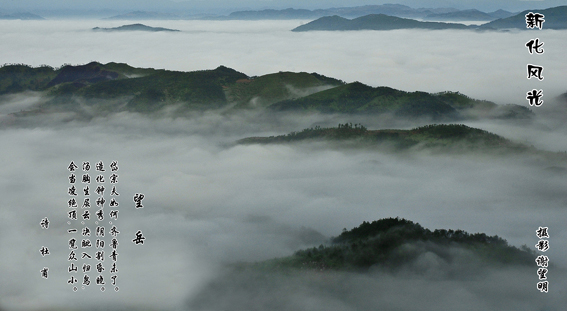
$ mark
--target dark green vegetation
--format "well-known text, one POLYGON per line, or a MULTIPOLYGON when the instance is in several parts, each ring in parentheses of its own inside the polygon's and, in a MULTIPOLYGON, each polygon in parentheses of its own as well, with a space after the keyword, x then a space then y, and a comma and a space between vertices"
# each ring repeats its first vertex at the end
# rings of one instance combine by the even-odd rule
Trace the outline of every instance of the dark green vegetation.
POLYGON ((297 99, 326 89, 335 87, 344 84, 344 82, 336 79, 330 78, 314 73, 306 73, 281 72, 248 79, 238 80, 236 84, 231 85, 226 88, 227 94, 230 102, 234 102, 236 108, 250 108, 267 107, 275 103, 285 100, 297 99))
POLYGON ((47 99, 36 111, 43 113, 51 111, 75 112, 86 117, 123 111, 150 113, 164 109, 180 113, 192 110, 215 109, 267 109, 271 111, 286 111, 361 114, 380 114, 385 113, 404 118, 419 118, 424 117, 435 120, 456 120, 470 118, 499 118, 530 119, 533 114, 528 108, 516 105, 499 106, 491 102, 472 99, 457 92, 445 92, 434 94, 422 92, 406 92, 386 87, 371 87, 358 82, 348 83, 315 73, 280 72, 253 78, 224 66, 211 70, 184 72, 130 67, 126 64, 114 63, 103 64, 92 62, 85 65, 76 66, 66 65, 57 69, 47 66, 34 68, 26 65, 6 65, 0 68, 0 95, 21 93, 27 91, 43 92, 47 99))
POLYGON ((165 28, 159 27, 152 27, 145 25, 137 23, 137 24, 124 25, 122 26, 111 28, 102 28, 96 27, 92 29, 95 31, 105 31, 109 32, 120 31, 137 31, 158 32, 164 31, 167 32, 179 32, 179 30, 165 28))
POLYGON ((216 109, 233 105, 239 108, 255 108, 254 103, 259 103, 263 106, 285 99, 296 98, 315 92, 320 89, 339 85, 344 82, 316 74, 282 72, 253 78, 229 68, 221 66, 213 70, 186 72, 136 68, 124 64, 114 63, 102 64, 94 62, 81 66, 64 66, 58 69, 46 66, 35 68, 25 65, 8 65, 0 68, 0 95, 17 93, 27 91, 42 91, 52 98, 42 108, 60 108, 71 109, 78 108, 80 103, 94 106, 107 112, 126 110, 141 112, 153 112, 170 105, 181 105, 181 109, 216 109), (105 105, 100 105, 103 100, 105 105))
POLYGON ((389 218, 370 222, 364 222, 359 226, 348 231, 345 229, 339 236, 332 238, 330 244, 298 251, 290 257, 280 258, 258 263, 256 267, 271 269, 285 269, 289 268, 300 269, 364 271, 370 268, 377 268, 392 272, 411 265, 424 256, 434 257, 447 266, 456 261, 461 261, 461 264, 477 264, 481 266, 489 265, 494 267, 506 265, 533 265, 536 254, 525 245, 521 249, 508 245, 507 241, 497 236, 488 236, 483 233, 470 234, 462 230, 452 230, 438 229, 431 231, 414 222, 398 218, 389 218))
POLYGON ((543 29, 567 29, 567 6, 561 6, 545 9, 541 9, 527 10, 513 16, 496 20, 482 25, 478 28, 483 29, 519 29, 526 30, 526 21, 525 15, 530 12, 543 14, 545 16, 543 25, 543 29))
POLYGON ((0 95, 17 93, 27 91, 27 90, 36 91, 44 90, 48 88, 48 84, 57 76, 57 72, 51 67, 47 66, 43 66, 35 68, 27 65, 8 65, 0 68, 0 95))
POLYGON ((393 150, 400 151, 415 148, 440 149, 461 152, 479 151, 497 153, 504 153, 509 152, 513 153, 534 151, 533 148, 514 142, 489 132, 459 124, 449 124, 429 125, 408 130, 389 129, 385 130, 368 130, 364 125, 340 124, 337 128, 326 128, 316 127, 303 130, 299 132, 293 132, 286 135, 266 137, 253 137, 242 139, 237 143, 246 144, 291 143, 293 142, 323 140, 333 142, 351 143, 358 147, 385 147, 393 150))
POLYGON ((332 16, 323 17, 291 30, 295 32, 319 30, 332 31, 342 30, 340 31, 351 30, 383 30, 406 29, 432 29, 436 30, 445 29, 470 29, 470 27, 462 24, 454 23, 430 22, 423 22, 411 19, 402 18, 381 14, 371 14, 350 20, 336 15, 332 16))
POLYGON ((445 92, 434 94, 423 92, 407 92, 385 87, 370 87, 357 81, 297 99, 287 100, 273 104, 268 108, 279 111, 318 111, 328 113, 373 114, 389 113, 399 117, 413 118, 420 117, 426 117, 436 120, 456 120, 462 118, 467 118, 471 111, 483 112, 487 116, 502 118, 530 118, 533 114, 528 108, 517 106, 499 107, 492 102, 472 99, 457 92, 445 92), (517 113, 506 113, 515 109, 517 113))
POLYGON ((18 93, 26 90, 37 91, 44 91, 52 98, 41 108, 48 108, 79 109, 80 103, 97 106, 100 112, 114 112, 125 110, 144 112, 152 112, 171 104, 182 104, 184 108, 197 109, 209 109, 222 107, 227 104, 223 86, 236 83, 237 80, 249 77, 232 69, 222 66, 212 70, 189 72, 181 72, 162 70, 134 68, 125 64, 111 63, 105 65, 95 62, 81 66, 66 66, 56 69, 47 66, 34 68, 24 65, 11 65, 0 68, 0 94, 18 93))
POLYGON ((454 95, 452 99, 445 96, 437 96, 423 92, 414 92, 410 93, 393 89, 388 87, 378 87, 374 88, 358 82, 354 82, 308 96, 300 99, 283 101, 269 107, 275 110, 314 110, 331 113, 394 113, 400 116, 414 117, 419 116, 428 116, 437 119, 442 117, 457 118, 457 110, 446 102, 455 102, 458 106, 465 105, 460 103, 463 99, 458 95, 454 95))

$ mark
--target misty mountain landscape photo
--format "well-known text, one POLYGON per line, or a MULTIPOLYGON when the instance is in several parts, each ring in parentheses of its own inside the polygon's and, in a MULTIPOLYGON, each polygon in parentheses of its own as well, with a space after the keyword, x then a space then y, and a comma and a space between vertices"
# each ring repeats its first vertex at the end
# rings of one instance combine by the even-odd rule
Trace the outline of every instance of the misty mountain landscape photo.
POLYGON ((0 1, 0 164, 0 310, 150 310, 209 311, 224 310, 426 311, 511 310, 563 311, 567 305, 567 66, 567 4, 563 1, 468 0, 322 1, 195 0, 0 1))

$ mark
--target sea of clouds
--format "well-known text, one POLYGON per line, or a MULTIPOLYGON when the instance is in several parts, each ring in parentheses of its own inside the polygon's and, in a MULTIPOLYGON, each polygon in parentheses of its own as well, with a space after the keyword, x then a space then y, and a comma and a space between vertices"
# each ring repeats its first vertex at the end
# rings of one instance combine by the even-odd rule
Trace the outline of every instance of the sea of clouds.
MULTIPOLYGON (((368 150, 342 150, 322 144, 278 145, 235 145, 237 139, 252 136, 278 135, 316 125, 334 126, 339 122, 361 122, 370 129, 419 125, 377 118, 311 114, 274 116, 261 113, 222 114, 212 111, 180 118, 173 116, 151 117, 125 112, 86 121, 73 120, 64 114, 29 117, 20 125, 0 128, 0 220, 0 308, 10 310, 80 309, 255 310, 353 310, 382 308, 386 310, 560 310, 567 302, 565 209, 567 205, 565 163, 546 163, 545 159, 510 156, 414 154, 401 156, 368 150), (423 268, 441 272, 423 277, 410 272, 394 275, 377 271, 366 275, 346 273, 265 276, 228 270, 225 264, 263 260, 291 254, 298 249, 315 246, 365 221, 398 216, 417 222, 427 228, 459 229, 502 236, 515 246, 527 245, 535 250, 537 227, 550 227, 550 293, 537 292, 537 266, 525 268, 484 267, 481 277, 444 278, 442 260, 425 258, 423 268), (101 160, 108 166, 115 159, 119 167, 119 251, 118 293, 110 285, 104 293, 94 284, 73 293, 68 274, 67 193, 70 162, 90 161, 92 165, 101 160), (133 195, 144 192, 143 210, 134 208, 133 195), (131 241, 139 229, 147 239, 142 246, 131 241), (46 216, 52 221, 49 230, 42 230, 38 223, 46 216), (50 267, 48 280, 40 278, 42 267, 50 267), (52 253, 43 258, 38 251, 46 245, 52 253)), ((525 92, 532 87, 543 88, 550 101, 535 110, 537 117, 532 123, 480 121, 467 123, 549 151, 567 151, 564 102, 551 98, 565 91, 560 74, 567 71, 558 51, 564 50, 567 31, 537 31, 546 51, 542 56, 530 56, 523 45, 537 32, 485 33, 448 31, 336 32, 290 33, 301 21, 159 21, 148 25, 181 29, 182 33, 93 33, 89 28, 120 26, 123 22, 91 21, 2 21, 0 53, 6 63, 46 64, 56 66, 91 62, 124 62, 137 67, 153 67, 189 71, 227 66, 253 76, 280 71, 313 71, 350 82, 357 80, 375 86, 384 85, 408 91, 459 91, 474 98, 526 105, 525 92), (546 66, 544 82, 525 79, 525 63, 537 61, 546 66)), ((40 94, 28 93, 1 97, 0 112, 5 115, 42 103, 40 94)))

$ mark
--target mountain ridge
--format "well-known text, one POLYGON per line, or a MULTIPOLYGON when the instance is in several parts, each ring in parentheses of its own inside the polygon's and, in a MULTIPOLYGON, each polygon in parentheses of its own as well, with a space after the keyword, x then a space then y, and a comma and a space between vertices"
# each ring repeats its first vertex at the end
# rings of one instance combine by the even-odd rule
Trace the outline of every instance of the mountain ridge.
MULTIPOLYGON (((437 22, 427 21, 418 21, 414 19, 397 17, 381 14, 371 14, 351 19, 344 18, 337 15, 321 17, 291 30, 295 32, 314 31, 338 31, 371 30, 418 29, 441 30, 452 29, 486 31, 493 30, 503 31, 510 29, 518 29, 527 30, 525 20, 525 15, 530 12, 538 12, 545 15, 545 21, 543 25, 543 29, 567 29, 567 6, 560 6, 544 9, 528 10, 506 17, 507 12, 499 11, 493 12, 494 16, 502 16, 502 17, 480 25, 466 25, 458 23, 437 22)), ((476 10, 467 10, 469 11, 448 12, 448 13, 428 15, 430 19, 443 19, 447 20, 456 19, 462 19, 466 16, 470 17, 465 19, 476 19, 488 20, 490 14, 481 12, 476 10)))
POLYGON ((563 29, 567 29, 567 5, 561 6, 544 9, 525 10, 517 14, 510 17, 498 19, 479 26, 479 29, 516 29, 529 30, 526 26, 525 15, 530 12, 543 14, 545 17, 545 21, 543 24, 543 29, 554 29, 558 30, 563 29))
POLYGON ((293 32, 315 31, 313 30, 335 31, 370 30, 385 30, 408 29, 433 29, 437 30, 446 29, 471 29, 471 27, 461 24, 453 23, 418 21, 413 19, 396 17, 383 14, 371 14, 352 19, 350 20, 336 15, 328 17, 322 17, 316 20, 292 29, 293 32))
POLYGON ((25 65, 6 65, 0 68, 0 95, 21 93, 27 91, 43 92, 48 98, 41 108, 51 110, 68 110, 80 112, 82 104, 93 107, 90 111, 105 113, 118 112, 123 110, 146 113, 153 113, 167 107, 175 107, 181 112, 190 110, 215 109, 235 110, 248 109, 266 109, 270 111, 314 111, 323 113, 376 114, 390 113, 397 117, 410 118, 428 117, 437 120, 455 120, 475 118, 499 118, 530 119, 534 114, 527 108, 519 105, 503 106, 487 101, 473 99, 457 92, 446 92, 434 94, 423 92, 406 92, 383 86, 373 87, 357 82, 349 83, 315 73, 280 72, 253 77, 221 65, 215 69, 186 72, 147 68, 136 68, 125 64, 92 62, 84 65, 66 65, 56 69, 48 66, 33 67, 25 65))

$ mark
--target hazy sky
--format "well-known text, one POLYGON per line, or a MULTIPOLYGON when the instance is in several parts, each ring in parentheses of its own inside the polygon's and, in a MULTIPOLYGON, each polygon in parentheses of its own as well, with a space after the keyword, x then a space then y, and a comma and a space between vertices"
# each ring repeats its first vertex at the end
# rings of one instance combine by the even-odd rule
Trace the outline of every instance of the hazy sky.
MULTIPOLYGON (((321 144, 308 145, 234 146, 232 142, 243 137, 281 134, 317 125, 334 126, 340 122, 361 122, 371 129, 415 126, 373 116, 307 115, 221 114, 213 111, 182 118, 150 118, 131 113, 121 113, 87 122, 73 121, 73 114, 61 113, 28 119, 27 126, 0 128, 0 220, 0 309, 15 310, 78 309, 85 310, 135 308, 182 310, 268 309, 276 301, 281 310, 353 310, 382 308, 415 310, 427 305, 439 310, 561 310, 566 304, 567 231, 565 225, 567 176, 540 158, 434 155, 392 156, 366 150, 349 151, 337 150, 321 144), (288 255, 367 221, 398 216, 415 221, 430 229, 447 228, 501 235, 513 245, 535 246, 537 226, 549 226, 551 249, 547 254, 556 266, 549 272, 551 293, 545 295, 537 292, 536 266, 525 269, 482 268, 482 278, 453 279, 443 274, 448 263, 430 254, 418 261, 417 272, 430 271, 424 278, 409 272, 397 277, 380 274, 322 274, 268 279, 225 271, 223 263, 265 259, 288 255), (101 292, 96 285, 74 294, 68 284, 67 210, 68 164, 72 161, 118 161, 120 215, 116 223, 119 229, 119 292, 101 292), (145 193, 144 210, 135 210, 132 198, 138 192, 145 193), (132 244, 136 230, 142 230, 147 239, 143 247, 132 244), (53 221, 49 230, 42 230, 38 224, 44 216, 53 221), (50 269, 50 279, 41 279, 39 270, 47 265, 50 269), (48 245, 52 254, 42 258, 38 249, 48 245)), ((524 46, 535 32, 483 33, 449 31, 335 32, 294 33, 289 30, 302 21, 255 22, 171 21, 146 24, 179 29, 181 33, 93 33, 90 28, 118 26, 122 22, 96 21, 0 21, 0 53, 4 62, 37 65, 83 64, 91 61, 126 62, 134 66, 186 70, 213 69, 222 64, 253 76, 280 71, 314 71, 350 82, 357 80, 375 86, 384 85, 410 91, 460 91, 471 97, 527 106, 524 93, 535 85, 545 89, 544 106, 534 109, 538 118, 531 123, 507 123, 498 120, 467 123, 546 150, 567 151, 565 102, 553 101, 554 96, 566 91, 564 84, 566 68, 562 52, 566 49, 567 31, 536 32, 545 43, 545 55, 531 57, 524 46), (536 60, 546 67, 544 82, 526 80, 525 64, 536 60)), ((28 108, 42 101, 36 93, 0 97, 0 115, 28 108)), ((458 261, 448 266, 456 270, 467 266, 458 261)))
POLYGON ((337 0, 311 0, 307 1, 285 0, 217 0, 205 1, 201 0, 181 1, 147 0, 118 0, 114 1, 106 0, 95 1, 79 0, 55 0, 47 2, 40 0, 0 0, 0 9, 9 10, 82 10, 99 9, 128 10, 172 11, 181 10, 196 13, 206 11, 226 14, 234 10, 271 8, 278 9, 293 7, 310 9, 394 3, 407 5, 415 8, 426 7, 452 7, 460 9, 469 9, 473 8, 485 11, 493 11, 499 9, 514 11, 519 11, 532 8, 543 8, 564 5, 565 1, 559 0, 523 1, 519 0, 395 0, 382 1, 360 0, 349 1, 337 0))

